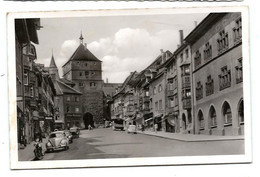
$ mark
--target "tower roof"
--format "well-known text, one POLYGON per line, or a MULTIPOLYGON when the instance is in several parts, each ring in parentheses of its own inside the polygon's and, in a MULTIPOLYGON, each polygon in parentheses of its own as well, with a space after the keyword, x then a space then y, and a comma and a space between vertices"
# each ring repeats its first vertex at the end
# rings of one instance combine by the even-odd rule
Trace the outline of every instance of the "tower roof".
POLYGON ((88 61, 92 61, 103 62, 100 60, 87 49, 86 45, 83 45, 83 39, 84 39, 82 35, 82 31, 81 34, 79 38, 80 40, 80 45, 78 47, 67 62, 62 66, 65 66, 69 61, 76 60, 88 61))
POLYGON ((73 60, 73 61, 77 60, 88 61, 92 61, 103 62, 100 60, 95 56, 82 44, 80 44, 76 50, 70 58, 63 66, 65 66, 68 62, 73 60))
POLYGON ((57 68, 57 66, 54 59, 53 55, 52 53, 51 61, 49 67, 50 68, 57 68))

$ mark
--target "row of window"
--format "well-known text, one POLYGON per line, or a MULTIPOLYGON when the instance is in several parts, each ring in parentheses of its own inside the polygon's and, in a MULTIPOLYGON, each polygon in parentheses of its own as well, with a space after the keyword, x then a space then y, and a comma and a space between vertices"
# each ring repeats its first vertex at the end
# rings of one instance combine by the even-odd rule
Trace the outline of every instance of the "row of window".
MULTIPOLYGON (((84 66, 87 67, 88 65, 88 63, 83 62, 84 66)), ((77 61, 78 66, 79 65, 81 65, 83 64, 79 61, 77 61)), ((96 62, 93 62, 93 65, 96 65, 96 62)))
POLYGON ((68 102, 72 101, 75 102, 79 102, 79 96, 66 96, 66 101, 68 102))
POLYGON ((159 84, 157 89, 156 85, 153 89, 153 93, 154 95, 158 93, 157 92, 159 93, 163 91, 163 88, 161 84, 159 84))
POLYGON ((96 74, 95 71, 86 71, 84 72, 79 72, 79 75, 80 77, 84 75, 82 74, 84 73, 86 78, 88 78, 94 76, 96 74))
MULTIPOLYGON (((229 34, 225 30, 221 30, 218 35, 220 35, 219 36, 216 42, 217 42, 217 50, 219 53, 220 54, 226 51, 229 47, 229 34)), ((242 22, 240 17, 239 19, 235 21, 235 26, 233 29, 233 35, 234 43, 235 45, 240 42, 241 42, 242 36, 242 22)), ((211 46, 210 42, 207 42, 204 47, 204 51, 203 49, 204 55, 204 61, 206 62, 210 60, 212 56, 212 44, 211 46)), ((199 67, 202 63, 202 56, 199 50, 195 51, 194 64, 195 69, 199 67)))
MULTIPOLYGON (((185 52, 185 59, 189 58, 189 49, 186 49, 185 52)), ((184 61, 184 56, 182 52, 180 55, 181 63, 184 61)))
POLYGON ((162 100, 158 100, 160 101, 156 101, 155 104, 155 111, 162 110, 163 109, 162 104, 162 100))
MULTIPOLYGON (((96 83, 94 82, 90 82, 89 84, 91 88, 95 88, 96 87, 96 83)), ((79 87, 84 87, 86 85, 82 82, 79 82, 79 87)))
MULTIPOLYGON (((230 87, 231 85, 231 70, 226 67, 228 66, 225 66, 221 68, 221 73, 218 75, 219 79, 219 89, 220 91, 230 87)), ((214 81, 210 74, 208 77, 207 75, 207 80, 205 84, 206 90, 206 96, 208 96, 214 94, 214 81)), ((238 65, 235 67, 236 71, 236 82, 237 84, 243 81, 242 64, 242 58, 238 59, 238 65)), ((203 86, 200 80, 197 82, 196 91, 196 100, 199 100, 203 98, 203 86)))
MULTIPOLYGON (((223 121, 224 125, 231 125, 232 123, 232 114, 230 106, 226 101, 223 105, 223 121)), ((216 111, 214 107, 211 107, 209 111, 209 126, 212 128, 217 127, 217 120, 216 111)), ((244 109, 243 105, 243 101, 242 101, 239 106, 238 115, 239 123, 242 124, 244 123, 244 114, 243 109, 244 109)), ((198 118, 200 129, 204 129, 205 127, 205 122, 203 113, 200 111, 199 110, 198 117, 198 118)))
POLYGON ((80 111, 80 110, 79 106, 66 106, 66 113, 79 113, 80 111))

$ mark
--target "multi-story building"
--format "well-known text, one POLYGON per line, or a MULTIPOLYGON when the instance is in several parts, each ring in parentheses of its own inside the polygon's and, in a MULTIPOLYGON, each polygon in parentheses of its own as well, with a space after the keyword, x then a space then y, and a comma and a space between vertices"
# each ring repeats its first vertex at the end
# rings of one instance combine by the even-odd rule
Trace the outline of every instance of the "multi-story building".
POLYGON ((183 39, 183 32, 184 31, 180 30, 180 46, 174 53, 174 54, 176 58, 177 80, 177 84, 176 82, 178 93, 177 97, 178 99, 179 121, 180 132, 183 133, 193 133, 193 127, 192 114, 192 110, 191 83, 191 50, 189 44, 186 43, 183 39))
POLYGON ((55 109, 55 128, 58 129, 68 129, 74 126, 81 127, 79 128, 83 128, 85 127, 83 121, 82 108, 82 93, 73 88, 75 84, 71 82, 64 78, 60 78, 59 75, 58 68, 55 62, 53 55, 52 56, 51 61, 49 66, 48 69, 53 81, 56 92, 56 94, 54 99, 55 109))
POLYGON ((112 119, 119 118, 124 120, 124 126, 127 127, 129 123, 134 124, 135 124, 135 121, 134 120, 136 115, 134 103, 134 89, 133 84, 135 83, 135 79, 137 75, 137 72, 131 72, 131 74, 126 78, 121 87, 118 88, 117 92, 113 95, 113 99, 111 107, 111 115, 112 119))
POLYGON ((167 70, 166 77, 166 81, 165 85, 166 89, 165 93, 166 97, 165 105, 166 113, 165 118, 167 119, 165 127, 167 132, 177 133, 180 132, 180 125, 179 114, 178 85, 177 66, 177 60, 176 55, 172 55, 171 57, 165 65, 165 67, 167 70))
POLYGON ((37 82, 38 106, 39 115, 40 131, 44 134, 48 134, 53 131, 54 131, 54 97, 56 93, 52 78, 50 74, 49 73, 48 68, 45 68, 43 64, 37 64, 36 62, 35 67, 36 67, 38 72, 37 73, 38 78, 37 82))
POLYGON ((94 123, 98 124, 103 123, 104 111, 104 97, 103 93, 102 66, 102 62, 89 51, 87 47, 87 44, 83 44, 83 38, 81 34, 80 38, 80 44, 76 50, 72 55, 68 61, 63 65, 63 75, 66 80, 72 81, 76 86, 72 87, 82 93, 83 117, 86 128, 89 125, 94 126, 94 123))
POLYGON ((36 97, 34 90, 36 86, 35 84, 36 80, 35 70, 34 65, 34 61, 37 57, 35 48, 32 42, 35 44, 39 44, 38 36, 36 31, 40 29, 40 19, 15 19, 15 35, 16 51, 16 78, 17 100, 17 125, 18 143, 25 144, 33 140, 36 129, 38 129, 37 123, 38 117, 36 97))
POLYGON ((111 121, 112 116, 111 111, 112 110, 111 107, 113 104, 113 98, 112 98, 116 93, 118 89, 118 88, 122 86, 122 83, 108 83, 108 79, 106 83, 104 83, 103 88, 105 102, 104 105, 104 121, 106 120, 111 121))
POLYGON ((140 72, 140 74, 136 77, 136 81, 134 86, 135 88, 135 99, 137 111, 136 116, 136 121, 140 124, 144 124, 148 128, 152 128, 155 123, 159 124, 158 125, 158 130, 166 129, 165 124, 164 118, 165 114, 165 81, 166 77, 165 70, 166 72, 164 65, 170 57, 171 57, 172 53, 168 51, 165 52, 161 49, 161 54, 155 59, 153 63, 148 66, 147 68, 140 72))
POLYGON ((194 108, 194 126, 196 134, 229 135, 236 135, 243 134, 244 115, 243 114, 243 100, 242 53, 242 34, 241 13, 214 13, 208 15, 185 39, 190 45, 191 49, 192 63, 193 100, 194 108))

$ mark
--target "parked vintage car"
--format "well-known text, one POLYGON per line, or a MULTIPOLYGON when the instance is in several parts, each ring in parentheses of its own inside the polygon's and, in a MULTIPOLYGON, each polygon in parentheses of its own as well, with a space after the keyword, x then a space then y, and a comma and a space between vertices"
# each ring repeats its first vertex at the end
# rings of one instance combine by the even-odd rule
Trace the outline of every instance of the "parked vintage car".
POLYGON ((72 133, 73 138, 79 138, 80 130, 80 128, 78 127, 71 127, 70 129, 71 135, 72 133))
POLYGON ((66 130, 65 132, 67 139, 68 137, 69 143, 73 143, 73 137, 70 131, 66 130))
POLYGON ((65 132, 66 131, 56 131, 51 133, 50 132, 48 142, 46 144, 46 151, 49 152, 56 150, 62 149, 66 150, 69 149, 69 140, 66 135, 65 132))
POLYGON ((127 129, 127 133, 132 133, 136 134, 137 132, 137 130, 136 125, 129 125, 127 129))

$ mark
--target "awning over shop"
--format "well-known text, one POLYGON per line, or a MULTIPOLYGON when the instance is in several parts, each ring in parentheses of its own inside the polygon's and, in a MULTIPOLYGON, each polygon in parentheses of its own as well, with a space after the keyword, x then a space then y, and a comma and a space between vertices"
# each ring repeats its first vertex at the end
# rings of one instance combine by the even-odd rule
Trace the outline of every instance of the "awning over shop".
POLYGON ((159 114, 155 116, 155 118, 159 118, 163 116, 163 114, 159 114))
POLYGON ((175 126, 176 126, 175 119, 174 115, 172 114, 168 115, 167 116, 167 121, 170 125, 175 126))
POLYGON ((152 120, 153 120, 153 116, 152 118, 146 119, 145 122, 152 120))
POLYGON ((37 111, 33 111, 32 115, 33 113, 33 119, 37 121, 38 119, 39 121, 40 115, 39 117, 39 112, 37 111))

